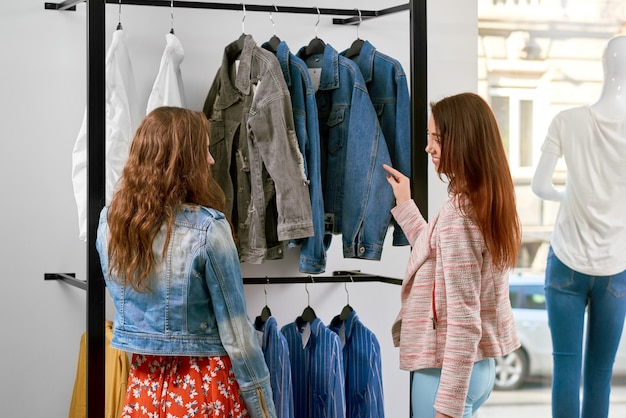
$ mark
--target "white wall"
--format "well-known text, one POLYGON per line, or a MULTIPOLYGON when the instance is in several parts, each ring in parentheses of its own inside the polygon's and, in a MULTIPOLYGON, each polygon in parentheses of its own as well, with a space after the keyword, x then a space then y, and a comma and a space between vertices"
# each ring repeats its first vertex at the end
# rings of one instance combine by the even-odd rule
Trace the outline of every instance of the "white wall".
MULTIPOLYGON (((0 287, 0 318, 4 320, 0 369, 5 381, 0 396, 3 417, 61 417, 66 416, 74 381, 80 336, 85 330, 85 291, 57 282, 44 282, 44 273, 73 272, 85 279, 86 245, 78 239, 77 217, 71 180, 71 153, 85 108, 86 6, 79 4, 75 13, 44 10, 44 0, 5 0, 0 18, 3 60, 0 70, 0 115, 3 134, 0 155, 0 182, 3 196, 0 223, 1 238, 0 265, 3 271, 0 287)), ((428 35, 429 101, 461 91, 476 91, 476 0, 439 0, 428 2, 428 35)), ((221 60, 222 48, 241 34, 242 12, 176 9, 174 26, 187 55, 182 68, 189 106, 199 110, 221 60)), ((386 412, 389 417, 408 416, 408 373, 398 369, 398 351, 392 347, 389 329, 399 308, 399 286, 380 283, 347 284, 351 303, 364 323, 376 333, 382 346, 386 412)), ((142 100, 146 101, 156 73, 170 23, 169 8, 122 6, 122 16, 142 100)), ((407 11, 363 22, 358 35, 374 44, 379 50, 399 59, 409 72, 409 16, 407 11)), ((381 262, 342 259, 338 236, 330 250, 327 272, 352 269, 392 277, 402 277, 409 250, 386 245, 381 262)), ((308 302, 304 285, 271 285, 267 287, 269 305, 281 326, 296 319, 308 302)), ((276 33, 296 51, 314 36, 315 15, 274 14, 276 33)), ((326 324, 345 306, 347 296, 343 284, 309 284, 310 304, 326 324)), ((243 264, 245 276, 297 276, 297 252, 288 250, 285 260, 268 262, 259 266, 243 264)), ((323 16, 317 29, 318 36, 341 51, 356 38, 356 27, 332 25, 331 17, 323 16)), ((267 13, 247 12, 244 27, 259 43, 269 39, 274 32, 267 13)), ((403 3, 391 0, 341 1, 319 0, 317 7, 378 9, 403 3)), ((429 213, 434 213, 445 198, 445 188, 431 170, 429 178, 430 202, 429 213)), ((266 302, 262 286, 246 286, 250 317, 258 315, 266 302)), ((107 46, 118 19, 117 5, 107 5, 107 46)), ((293 1, 282 5, 303 5, 293 1)), ((274 4, 265 0, 254 4, 274 4)))

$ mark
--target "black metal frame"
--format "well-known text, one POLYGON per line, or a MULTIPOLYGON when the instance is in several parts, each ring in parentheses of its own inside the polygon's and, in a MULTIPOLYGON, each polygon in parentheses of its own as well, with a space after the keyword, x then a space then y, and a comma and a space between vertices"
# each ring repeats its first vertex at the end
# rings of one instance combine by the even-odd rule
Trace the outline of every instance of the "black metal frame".
MULTIPOLYGON (((60 280, 87 291, 87 329, 86 342, 87 364, 87 416, 91 418, 104 418, 105 370, 105 287, 95 243, 99 213, 104 204, 105 188, 105 131, 106 127, 105 108, 105 4, 116 4, 171 7, 182 8, 197 8, 217 10, 243 10, 243 3, 226 3, 156 0, 67 0, 60 3, 45 2, 44 8, 48 10, 75 10, 78 3, 86 3, 87 21, 87 203, 88 220, 87 241, 87 280, 76 279, 74 273, 46 273, 44 279, 49 280, 60 280)), ((356 9, 334 9, 311 7, 273 6, 245 4, 245 11, 333 15, 349 17, 332 19, 334 24, 354 24, 364 20, 409 9, 410 19, 410 63, 411 125, 412 195, 425 217, 428 218, 428 178, 426 154, 420 148, 423 141, 415 140, 427 131, 427 31, 426 0, 410 0, 409 3, 380 10, 358 10, 360 18, 356 9)), ((245 284, 290 283, 341 282, 379 281, 401 285, 401 280, 352 272, 335 272, 331 277, 244 278, 245 284)))

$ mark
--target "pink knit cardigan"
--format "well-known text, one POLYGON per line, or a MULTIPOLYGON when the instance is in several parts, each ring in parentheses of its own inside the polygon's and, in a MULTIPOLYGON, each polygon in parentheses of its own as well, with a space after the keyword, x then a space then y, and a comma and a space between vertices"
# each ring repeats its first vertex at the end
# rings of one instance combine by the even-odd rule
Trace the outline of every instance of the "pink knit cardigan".
POLYGON ((413 246, 401 291, 401 308, 392 331, 394 345, 400 348, 400 369, 412 371, 427 368, 442 368, 441 379, 434 407, 438 411, 453 417, 462 417, 473 364, 485 358, 503 356, 520 347, 509 298, 508 271, 501 271, 494 265, 478 226, 460 212, 457 198, 450 198, 430 223, 425 221, 414 201, 410 200, 392 209, 392 213, 413 246))

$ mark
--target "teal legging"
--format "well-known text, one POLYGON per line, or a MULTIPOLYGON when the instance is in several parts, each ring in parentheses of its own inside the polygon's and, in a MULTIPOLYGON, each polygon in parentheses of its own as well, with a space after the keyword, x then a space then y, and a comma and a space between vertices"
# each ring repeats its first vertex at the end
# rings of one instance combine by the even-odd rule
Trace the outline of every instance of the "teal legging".
MULTIPOLYGON (((433 418, 436 413, 434 405, 439 385, 441 373, 441 369, 437 368, 429 368, 415 371, 411 373, 411 406, 413 418, 433 418)), ((475 363, 471 375, 469 388, 465 404, 463 418, 472 418, 480 406, 487 400, 493 389, 495 381, 495 360, 491 358, 487 358, 475 363)))

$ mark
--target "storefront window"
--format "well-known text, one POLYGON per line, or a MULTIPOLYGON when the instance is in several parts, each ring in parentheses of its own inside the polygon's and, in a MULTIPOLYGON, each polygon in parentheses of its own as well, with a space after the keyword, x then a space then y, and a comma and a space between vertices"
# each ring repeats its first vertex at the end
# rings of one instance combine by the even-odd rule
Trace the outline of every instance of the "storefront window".
MULTIPOLYGON (((508 414, 512 416, 550 416, 551 346, 542 290, 549 239, 558 209, 558 203, 540 200, 531 190, 531 181, 541 153, 541 146, 552 118, 561 110, 595 102, 600 94, 603 81, 602 54, 607 41, 617 35, 626 34, 626 3, 622 0, 478 0, 479 31, 478 36, 478 93, 490 103, 498 120, 516 188, 518 207, 523 229, 523 246, 515 273, 523 275, 523 279, 512 277, 511 294, 518 304, 514 308, 519 329, 535 337, 534 342, 516 357, 509 359, 506 373, 502 372, 500 390, 496 390, 479 414, 483 418, 508 414), (519 377, 523 383, 514 380, 519 377)), ((622 343, 614 372, 616 383, 626 379, 626 343, 622 343)), ((568 168, 560 161, 553 180, 556 185, 564 185, 568 168)), ((611 416, 619 416, 626 411, 623 404, 612 405, 611 416)), ((624 392, 618 384, 612 396, 624 392)))

